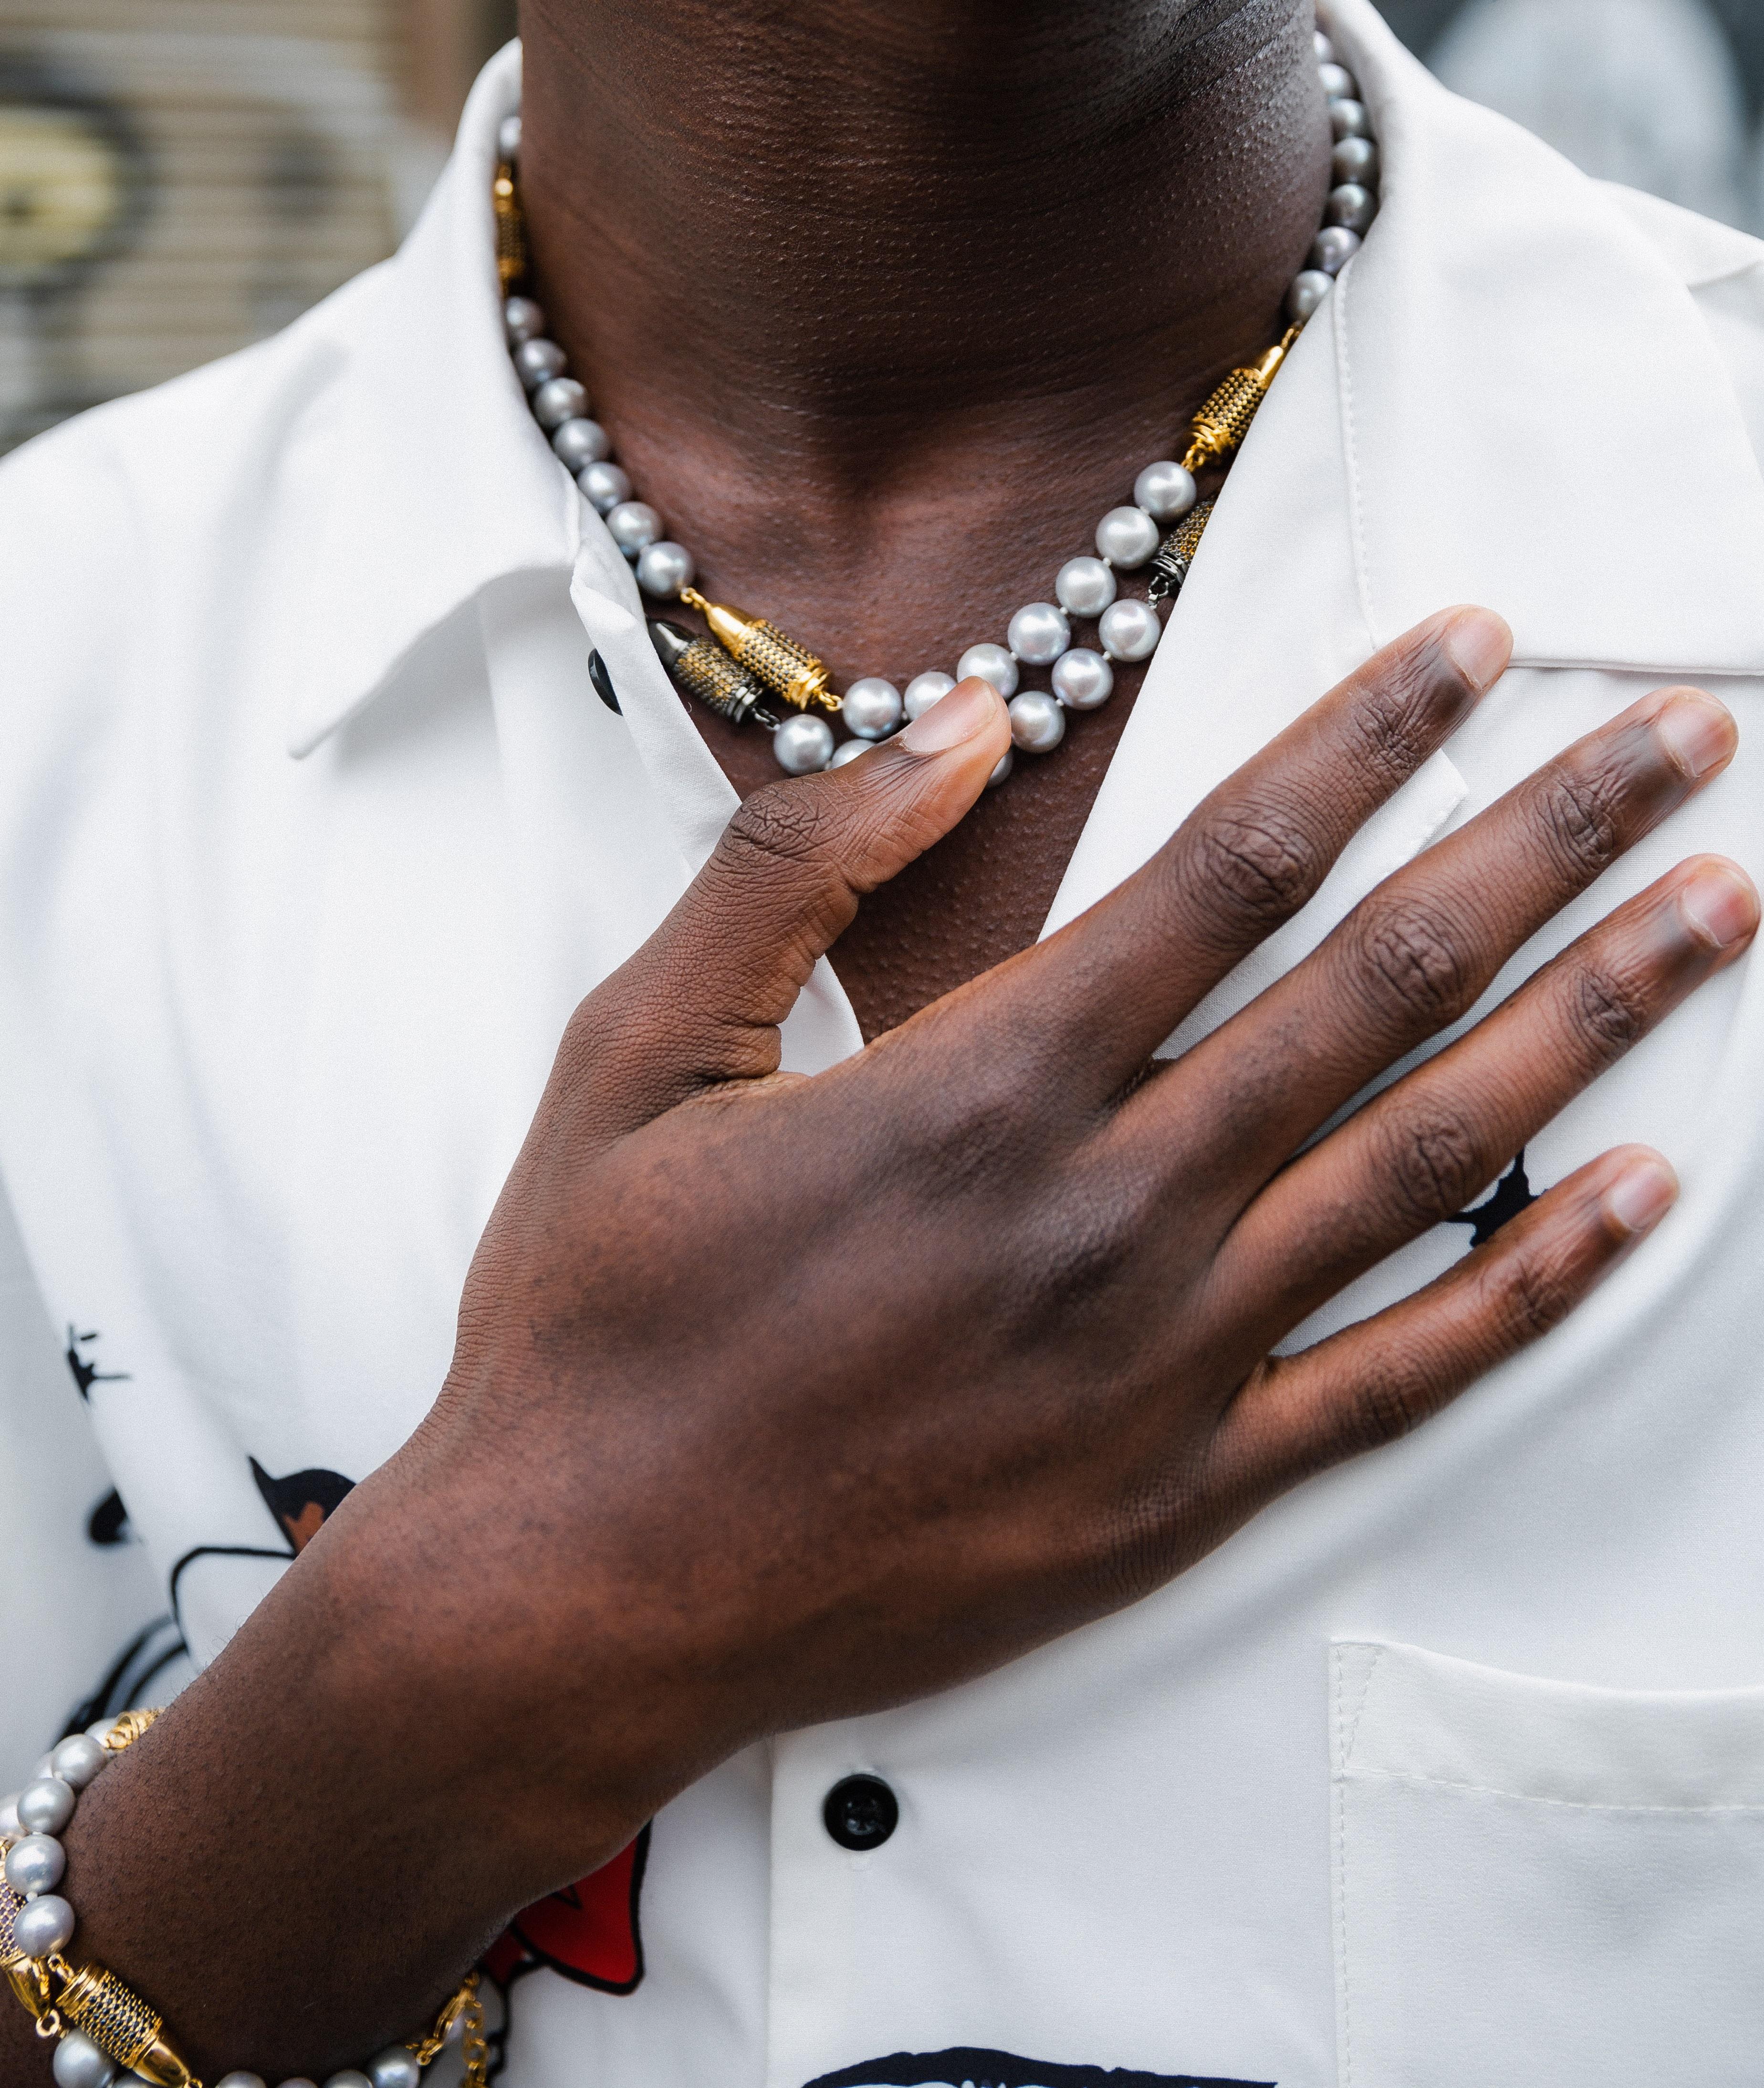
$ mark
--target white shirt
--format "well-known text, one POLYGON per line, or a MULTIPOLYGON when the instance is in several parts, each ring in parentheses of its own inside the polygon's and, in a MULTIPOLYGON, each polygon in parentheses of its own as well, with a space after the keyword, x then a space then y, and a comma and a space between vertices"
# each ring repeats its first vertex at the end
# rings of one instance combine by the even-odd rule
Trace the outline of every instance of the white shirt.
MULTIPOLYGON (((501 341, 487 203, 495 124, 519 92, 512 49, 478 83, 449 173, 405 250, 268 344, 44 438, 0 473, 0 1166, 22 1242, 5 1262, 5 1748, 18 1779, 140 1627, 169 1608, 112 1701, 180 1634, 209 1658, 339 1495, 399 1446, 442 1380, 463 1275, 572 1005, 654 928, 711 846, 735 799, 650 651, 630 571, 532 423, 501 341), (138 1543, 95 1547, 85 1519, 113 1483, 138 1543), (597 644, 625 700, 617 717, 589 689, 597 644)), ((1755 960, 1707 988, 1531 1146, 1525 1166, 1540 1187, 1621 1139, 1658 1144, 1681 1171, 1681 1206, 1588 1307, 1410 1440, 1301 1489, 1161 1594, 939 1700, 755 1747, 668 1807, 634 1865, 528 1928, 602 1983, 541 1968, 515 1984, 508 2079, 523 2088, 993 2081, 1059 2088, 1211 2077, 1360 2088, 1756 2082, 1764 2040, 1764 1423, 1757 1346, 1764 1200, 1764 1010, 1755 960), (859 1769, 891 1784, 901 1821, 885 1845, 852 1855, 822 1827, 826 1793, 859 1769)), ((1386 165, 1383 214, 1280 377, 1245 447, 1053 909, 1065 921, 1146 858, 1208 788, 1374 648, 1444 603, 1489 602, 1514 626, 1518 664, 1457 738, 1371 826, 1300 924, 1209 1006, 1207 1020, 1322 934, 1374 879, 1651 686, 1689 677, 1724 696, 1745 735, 1732 769, 1537 939, 1494 992, 1685 854, 1721 849, 1764 879, 1764 246, 1581 175, 1523 133, 1432 83, 1360 0, 1339 0, 1335 31, 1370 104, 1386 165)), ((814 1071, 858 1047, 850 1008, 822 965, 788 1025, 788 1063, 814 1071)), ((1450 1264, 1469 1233, 1446 1226, 1360 1283, 1305 1333, 1356 1317, 1450 1264)))

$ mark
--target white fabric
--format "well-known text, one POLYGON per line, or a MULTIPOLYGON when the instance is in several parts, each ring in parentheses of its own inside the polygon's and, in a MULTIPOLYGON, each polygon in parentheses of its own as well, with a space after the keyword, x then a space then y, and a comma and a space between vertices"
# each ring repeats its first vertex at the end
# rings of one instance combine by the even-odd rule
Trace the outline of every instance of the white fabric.
MULTIPOLYGON (((450 171, 404 250, 268 344, 45 438, 0 471, 0 1165, 23 1247, 0 1247, 0 1435, 13 1461, 6 1547, 4 1754, 15 1778, 169 1595, 196 1659, 212 1656, 326 1508, 408 1435, 444 1375, 460 1280, 571 1006, 662 918, 734 802, 647 645, 629 570, 533 429, 499 343, 487 196, 493 130, 519 88, 513 51, 480 82, 450 171), (88 1549, 100 1455, 139 1543, 88 1549), (588 649, 600 645, 625 702, 616 718, 589 689, 588 649), (85 1408, 54 1363, 64 1347, 91 1378, 85 1408)), ((1413 1439, 1288 1498, 1171 1590, 975 1685, 890 1714, 787 1735, 709 1776, 657 1821, 640 1903, 646 1975, 622 1996, 538 1971, 516 1987, 510 2079, 521 2088, 797 2088, 824 2075, 1084 2086, 1087 2069, 1283 2083, 1751 2082, 1762 2027, 1744 1921, 1759 1900, 1749 1825, 1710 1814, 1764 1782, 1764 1741, 1746 1692, 1764 1684, 1763 1423, 1756 1305, 1764 1230, 1764 991, 1755 962, 1724 976, 1534 1144, 1526 1164, 1540 1187, 1619 1139, 1658 1143, 1682 1172, 1682 1206, 1582 1313, 1413 1439), (886 1776, 902 1807, 895 1838, 856 1857, 822 1831, 822 1796, 855 1768, 886 1776), (1341 1643, 1387 1646, 1330 1797, 1341 1643), (1655 1786, 1670 1794, 1635 1834, 1603 1823, 1655 1786), (1531 1826, 1565 1792, 1582 1811, 1531 1826)), ((1259 417, 1061 887, 1052 920, 1069 919, 1148 856, 1206 789, 1388 636, 1444 602, 1484 599, 1513 621, 1521 665, 1369 832, 1272 961, 1308 947, 1376 877, 1648 687, 1691 675, 1719 687, 1745 735, 1731 772, 1523 952, 1495 991, 1685 853, 1719 849, 1764 875, 1764 246, 1588 179, 1513 126, 1432 83, 1356 0, 1334 21, 1386 149, 1385 211, 1259 417)), ((790 1021, 789 1063, 812 1071, 856 1046, 851 1009, 824 966, 790 1021)), ((1342 1324, 1450 1265, 1467 1234, 1445 1226, 1356 1287, 1308 1331, 1342 1324)))

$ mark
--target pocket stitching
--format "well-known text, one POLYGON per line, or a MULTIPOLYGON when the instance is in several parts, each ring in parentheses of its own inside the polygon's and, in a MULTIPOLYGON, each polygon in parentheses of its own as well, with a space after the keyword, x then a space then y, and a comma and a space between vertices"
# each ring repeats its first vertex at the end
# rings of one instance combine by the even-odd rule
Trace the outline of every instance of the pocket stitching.
MULTIPOLYGON (((1764 1813, 1764 1802, 1707 1805, 1666 1805, 1577 1800, 1514 1791, 1508 1788, 1404 1772, 1377 1770, 1357 1772, 1360 1781, 1382 1781, 1513 1799, 1518 1802, 1578 1810, 1649 1814, 1721 1815, 1732 1813, 1764 1813)), ((1346 1782, 1348 1774, 1345 1766, 1337 1784, 1346 1782)))

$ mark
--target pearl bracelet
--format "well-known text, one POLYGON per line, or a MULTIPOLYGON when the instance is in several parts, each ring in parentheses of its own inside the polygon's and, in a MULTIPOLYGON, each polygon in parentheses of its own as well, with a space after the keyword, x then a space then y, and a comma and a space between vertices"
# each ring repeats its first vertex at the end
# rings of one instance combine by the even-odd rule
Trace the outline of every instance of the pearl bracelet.
MULTIPOLYGON (((1378 155, 1356 83, 1319 28, 1314 51, 1332 132, 1331 182, 1322 225, 1285 300, 1289 333, 1254 365, 1232 372, 1201 408, 1184 458, 1150 463, 1134 478, 1130 503, 1111 509, 1095 530, 1096 552, 1068 558, 1054 578, 1054 601, 1029 602, 1009 618, 1004 641, 968 646, 951 674, 935 670, 916 674, 902 689, 882 676, 864 675, 835 695, 823 661, 766 619, 707 600, 694 588, 695 561, 685 545, 666 539, 661 516, 634 493, 560 344, 545 337, 545 313, 521 291, 527 250, 517 185, 522 124, 517 114, 501 125, 493 198, 507 345, 536 421, 634 570, 640 589, 659 602, 681 601, 703 614, 716 643, 658 619, 648 623, 652 642, 676 682, 724 717, 767 728, 779 766, 796 776, 844 764, 920 715, 969 675, 989 680, 1008 706, 1013 740, 989 781, 1003 782, 1017 754, 1044 755, 1064 740, 1069 714, 1097 708, 1112 695, 1116 666, 1148 661, 1164 635, 1156 604, 1175 595, 1185 582, 1215 503, 1200 498, 1195 473, 1229 461, 1298 332, 1326 299, 1377 212, 1378 155), (1118 575, 1150 567, 1149 600, 1120 596, 1118 575), (1096 619, 1096 646, 1074 645, 1073 620, 1096 619), (1049 669, 1050 690, 1019 687, 1023 670, 1049 669), (837 745, 826 716, 836 713, 853 737, 837 745), (768 688, 793 708, 781 718, 765 706, 768 688)), ((595 688, 610 708, 620 704, 599 652, 590 661, 595 688)))
MULTIPOLYGON (((61 1838, 75 1816, 80 1794, 155 1722, 156 1712, 140 1709, 100 1722, 64 1740, 38 1764, 34 1781, 0 1804, 0 1970, 45 2039, 56 2039, 52 2072, 59 2088, 111 2088, 118 2082, 145 2082, 152 2088, 203 2088, 164 2038, 162 2018, 114 1974, 93 1963, 75 1968, 62 1954, 76 1931, 75 1910, 58 1891, 67 1865, 61 1838)), ((418 2088, 423 2070, 456 2035, 464 2043, 467 2088, 485 2088, 489 2070, 477 1974, 472 1973, 443 2009, 432 2031, 415 2043, 391 2045, 363 2069, 347 2069, 330 2076, 324 2088, 418 2088)), ((268 2088, 261 2075, 235 2070, 224 2076, 216 2088, 268 2088)), ((316 2082, 297 2077, 280 2088, 318 2088, 316 2082)))

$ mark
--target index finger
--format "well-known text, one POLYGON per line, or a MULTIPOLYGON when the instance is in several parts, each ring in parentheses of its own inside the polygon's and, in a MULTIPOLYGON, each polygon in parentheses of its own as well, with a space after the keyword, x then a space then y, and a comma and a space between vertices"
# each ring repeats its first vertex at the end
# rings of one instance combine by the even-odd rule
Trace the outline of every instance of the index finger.
POLYGON ((1464 607, 1442 611, 1384 648, 1217 787, 1147 864, 1055 936, 1010 961, 1001 980, 1010 1011, 1095 1102, 1107 1099, 1134 1078, 1185 1015, 1247 955, 1309 902, 1357 829, 1438 749, 1506 667, 1513 640, 1505 621, 1486 609, 1464 607))

